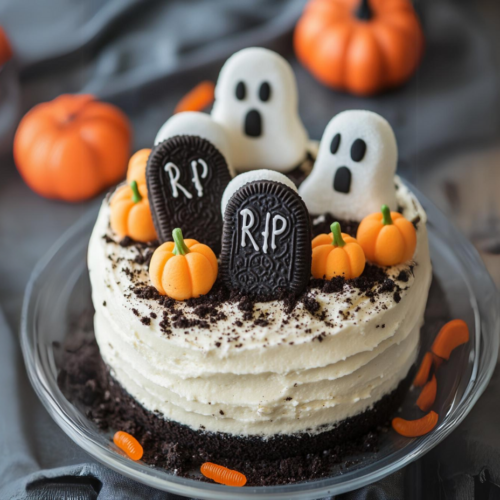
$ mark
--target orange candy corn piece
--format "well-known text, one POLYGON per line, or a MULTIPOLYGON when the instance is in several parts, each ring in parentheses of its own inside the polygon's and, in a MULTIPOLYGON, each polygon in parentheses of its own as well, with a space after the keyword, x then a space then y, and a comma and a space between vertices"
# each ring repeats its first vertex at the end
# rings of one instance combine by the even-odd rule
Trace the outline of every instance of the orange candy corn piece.
POLYGON ((430 371, 433 361, 433 356, 431 352, 427 352, 422 360, 421 364, 413 382, 413 385, 417 387, 422 387, 427 383, 430 371))
POLYGON ((201 467, 201 473, 206 477, 220 484, 223 484, 228 486, 241 487, 245 485, 247 481, 247 479, 245 475, 237 471, 233 470, 227 468, 210 462, 205 462, 201 467))
POLYGON ((141 459, 143 455, 143 449, 140 443, 131 435, 123 431, 119 431, 114 434, 113 440, 116 446, 125 452, 129 458, 136 461, 141 459))
POLYGON ((436 398, 437 390, 437 381, 435 375, 433 375, 431 380, 425 384, 421 392, 416 404, 421 410, 425 412, 429 410, 432 406, 436 398))
POLYGON ((451 321, 450 321, 443 326, 439 332, 432 346, 432 352, 441 358, 448 360, 453 350, 460 345, 461 345, 469 341, 469 331, 467 325, 463 320, 456 319, 451 321))
POLYGON ((214 101, 214 92, 215 86, 213 82, 209 81, 202 81, 182 98, 178 103, 173 114, 188 111, 200 111, 209 106, 214 101))
POLYGON ((406 437, 417 437, 425 435, 435 427, 438 421, 438 414, 431 410, 428 414, 421 418, 413 421, 407 420, 397 417, 393 419, 392 424, 393 429, 399 434, 406 437))

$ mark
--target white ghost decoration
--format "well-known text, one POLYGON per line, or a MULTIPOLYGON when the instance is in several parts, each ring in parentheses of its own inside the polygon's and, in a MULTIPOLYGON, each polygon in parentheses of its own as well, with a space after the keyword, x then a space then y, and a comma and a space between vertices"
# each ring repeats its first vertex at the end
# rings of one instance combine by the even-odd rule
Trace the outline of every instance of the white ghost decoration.
POLYGON ((231 175, 234 176, 234 172, 232 167, 230 150, 229 139, 225 130, 222 126, 214 121, 211 116, 205 113, 186 111, 174 115, 165 122, 158 132, 154 142, 155 145, 171 137, 178 135, 187 135, 198 136, 207 140, 215 146, 224 157, 228 166, 231 175))
POLYGON ((298 96, 295 78, 291 68, 287 61, 278 54, 267 49, 254 47, 241 50, 230 57, 221 70, 215 90, 215 100, 212 112, 213 119, 225 127, 230 138, 232 162, 235 170, 241 172, 263 168, 283 172, 291 171, 306 158, 308 136, 298 114, 298 96))
POLYGON ((256 181, 272 181, 281 183, 287 186, 296 192, 298 191, 294 183, 287 177, 283 174, 275 171, 264 169, 256 171, 251 171, 238 175, 229 182, 222 196, 221 205, 222 216, 224 217, 225 210, 228 203, 232 196, 243 186, 248 183, 256 181))
POLYGON ((322 137, 317 158, 311 173, 298 190, 310 213, 315 215, 330 213, 340 218, 359 221, 369 214, 380 211, 382 204, 388 205, 392 211, 397 209, 396 192, 394 179, 397 163, 397 146, 394 133, 388 122, 378 114, 369 111, 351 110, 337 114, 328 124, 322 137))

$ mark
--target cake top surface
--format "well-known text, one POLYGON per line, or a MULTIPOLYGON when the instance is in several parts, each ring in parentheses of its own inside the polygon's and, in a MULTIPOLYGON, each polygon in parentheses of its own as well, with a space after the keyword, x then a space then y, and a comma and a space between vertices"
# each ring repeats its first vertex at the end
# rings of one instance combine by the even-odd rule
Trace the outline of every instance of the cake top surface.
MULTIPOLYGON (((325 336, 335 335, 356 327, 361 328, 380 311, 387 311, 395 307, 412 285, 418 262, 418 248, 413 260, 387 269, 368 263, 360 277, 349 280, 339 277, 328 280, 311 278, 303 292, 298 295, 284 291, 281 297, 275 300, 266 300, 229 290, 219 279, 208 294, 181 302, 159 294, 149 280, 148 265, 157 243, 137 243, 128 238, 121 239, 109 228, 109 206, 106 200, 94 232, 100 239, 99 251, 106 260, 106 274, 103 278, 105 286, 114 288, 119 306, 132 310, 137 319, 137 326, 157 324, 159 333, 172 341, 195 349, 220 351, 265 348, 275 345, 314 341, 321 342, 325 336)), ((403 214, 417 226, 417 234, 425 230, 425 213, 415 198, 400 180, 396 178, 398 203, 403 214)), ((321 216, 313 220, 312 226, 315 235, 325 231, 333 217, 321 216)), ((345 232, 355 234, 359 223, 346 221, 342 224, 345 232)), ((89 260, 97 258, 92 247, 89 260)), ((387 326, 382 322, 378 327, 382 330, 387 326)))

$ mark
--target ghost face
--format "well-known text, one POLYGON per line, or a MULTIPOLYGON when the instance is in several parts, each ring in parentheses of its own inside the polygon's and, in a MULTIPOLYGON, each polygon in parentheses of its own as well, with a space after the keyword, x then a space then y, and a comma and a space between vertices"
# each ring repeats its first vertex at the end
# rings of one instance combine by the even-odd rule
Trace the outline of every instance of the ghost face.
POLYGON ((236 53, 230 57, 221 70, 215 91, 215 101, 212 113, 214 120, 226 128, 231 144, 231 156, 234 168, 239 172, 263 168, 283 172, 291 170, 306 158, 307 134, 298 115, 298 102, 295 78, 289 64, 278 54, 263 48, 249 48, 236 53))
POLYGON ((393 210, 397 210, 396 194, 394 182, 397 160, 397 147, 394 133, 388 122, 378 114, 369 111, 353 110, 338 114, 327 125, 321 141, 318 155, 312 172, 300 187, 299 191, 311 214, 330 213, 340 218, 354 220, 360 220, 371 213, 379 211, 382 205, 386 204, 393 210))

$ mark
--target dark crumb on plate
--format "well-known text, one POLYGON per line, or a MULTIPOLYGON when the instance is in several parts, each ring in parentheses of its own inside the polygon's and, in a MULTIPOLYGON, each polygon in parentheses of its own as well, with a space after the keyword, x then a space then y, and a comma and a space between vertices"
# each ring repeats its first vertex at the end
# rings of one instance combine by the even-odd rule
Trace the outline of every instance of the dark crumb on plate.
POLYGON ((281 436, 265 441, 259 438, 241 438, 223 434, 194 430, 163 418, 161 414, 147 411, 125 391, 111 376, 100 355, 98 347, 91 332, 92 312, 86 321, 80 321, 78 325, 87 324, 80 330, 86 332, 79 337, 77 332, 61 350, 58 383, 65 396, 78 407, 103 431, 125 431, 135 436, 144 447, 143 461, 149 465, 164 468, 179 475, 204 480, 197 472, 204 461, 211 461, 245 473, 249 486, 287 484, 330 476, 335 466, 347 467, 346 458, 356 454, 377 451, 379 433, 389 425, 389 419, 399 406, 411 380, 409 376, 398 387, 395 391, 376 403, 373 409, 345 421, 336 428, 317 435, 281 436))

